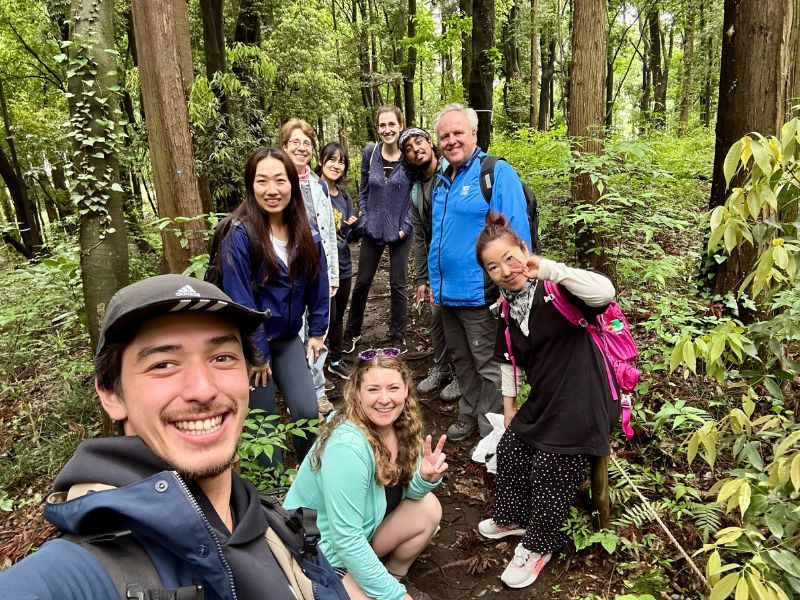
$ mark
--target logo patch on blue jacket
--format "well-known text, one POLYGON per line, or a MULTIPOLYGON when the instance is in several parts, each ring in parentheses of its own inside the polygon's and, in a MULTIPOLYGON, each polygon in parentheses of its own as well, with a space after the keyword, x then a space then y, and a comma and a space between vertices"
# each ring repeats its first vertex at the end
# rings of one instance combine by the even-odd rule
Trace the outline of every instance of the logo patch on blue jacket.
POLYGON ((469 185, 463 185, 461 189, 460 194, 463 198, 469 195, 471 186, 469 185))

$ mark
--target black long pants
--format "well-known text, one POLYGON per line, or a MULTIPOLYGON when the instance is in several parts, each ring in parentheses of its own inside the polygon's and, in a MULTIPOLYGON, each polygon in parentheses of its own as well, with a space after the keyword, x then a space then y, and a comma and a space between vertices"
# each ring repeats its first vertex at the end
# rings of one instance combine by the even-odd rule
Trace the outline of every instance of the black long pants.
POLYGON ((355 337, 361 334, 365 310, 370 289, 383 251, 388 245, 390 262, 391 314, 390 319, 389 336, 392 341, 404 341, 407 327, 407 270, 409 257, 412 245, 410 237, 388 244, 381 243, 364 236, 361 242, 357 274, 350 305, 350 310, 345 332, 348 336, 355 337))
POLYGON ((330 362, 337 362, 342 359, 342 347, 344 316, 350 294, 352 283, 352 276, 344 279, 340 278, 338 291, 331 300, 330 307, 330 323, 328 335, 328 345, 329 351, 328 358, 330 362))
POLYGON ((542 554, 554 552, 566 544, 566 535, 561 530, 580 485, 586 477, 589 456, 581 454, 573 455, 544 452, 529 445, 508 428, 498 444, 497 455, 498 460, 493 518, 496 523, 503 525, 517 524, 527 530, 521 541, 524 548, 542 554))

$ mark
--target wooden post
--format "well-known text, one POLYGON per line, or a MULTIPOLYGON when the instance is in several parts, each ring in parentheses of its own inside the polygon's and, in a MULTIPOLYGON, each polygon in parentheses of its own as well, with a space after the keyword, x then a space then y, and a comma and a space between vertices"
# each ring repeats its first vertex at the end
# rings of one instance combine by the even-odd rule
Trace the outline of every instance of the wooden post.
MULTIPOLYGON (((186 96, 192 77, 191 56, 188 33, 188 20, 185 0, 166 0, 159 2, 144 0, 132 0, 132 9, 140 72, 143 102, 147 119, 148 135, 159 214, 161 218, 191 217, 204 213, 195 167, 186 96)), ((184 248, 176 235, 166 231, 162 233, 165 258, 170 272, 179 273, 187 266, 189 257, 206 252, 206 245, 201 232, 205 227, 204 223, 194 221, 179 227, 187 239, 184 248)))
POLYGON ((608 457, 603 457, 591 456, 591 490, 593 507, 598 516, 598 524, 600 529, 608 529, 610 522, 610 507, 609 488, 608 465, 608 457))

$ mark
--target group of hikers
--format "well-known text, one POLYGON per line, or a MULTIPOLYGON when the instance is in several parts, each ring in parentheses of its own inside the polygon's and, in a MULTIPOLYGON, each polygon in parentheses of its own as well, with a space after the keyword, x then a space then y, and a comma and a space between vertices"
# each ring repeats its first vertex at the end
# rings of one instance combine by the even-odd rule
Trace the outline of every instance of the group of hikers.
POLYGON ((521 538, 500 579, 511 588, 531 586, 551 557, 566 541, 562 527, 592 457, 609 456, 611 427, 620 417, 604 358, 583 326, 565 318, 557 303, 566 300, 584 324, 595 320, 616 297, 612 282, 602 274, 575 269, 533 253, 537 239, 521 180, 508 161, 492 159, 477 146, 478 114, 458 103, 444 106, 432 122, 437 141, 423 128, 405 127, 398 107, 382 106, 377 115, 378 142, 363 149, 357 209, 342 185, 349 169, 348 151, 336 141, 322 147, 316 172, 309 167, 316 150, 316 133, 305 120, 291 119, 280 130, 280 149, 258 149, 247 161, 244 174, 246 197, 216 231, 212 283, 178 275, 154 276, 121 289, 107 305, 95 358, 96 390, 104 411, 122 426, 125 436, 85 441, 57 477, 44 514, 63 534, 0 575, 0 598, 326 598, 425 599, 431 597, 408 581, 409 568, 439 530, 442 509, 435 492, 447 471, 445 444, 492 432, 487 413, 502 413, 506 429, 497 447, 497 477, 491 516, 474 525, 485 539, 521 538), (236 450, 248 406, 275 414, 277 387, 293 419, 324 417, 318 435, 293 438, 299 469, 282 506, 259 499, 256 488, 235 473, 236 450), (406 352, 408 262, 414 247, 415 301, 430 303, 433 356, 429 376, 415 384, 401 356, 406 352), (381 256, 389 248, 391 309, 387 347, 367 348, 360 344, 365 310, 381 256), (458 418, 445 431, 426 435, 417 396, 441 390, 445 401, 458 400, 458 418), (335 408, 326 395, 325 372, 345 380, 343 403, 335 408), (349 243, 361 240, 355 284, 349 243), (527 403, 516 405, 523 377, 532 388, 527 403), (156 569, 155 585, 143 573, 142 562, 156 569), (136 550, 144 560, 127 559, 136 550))

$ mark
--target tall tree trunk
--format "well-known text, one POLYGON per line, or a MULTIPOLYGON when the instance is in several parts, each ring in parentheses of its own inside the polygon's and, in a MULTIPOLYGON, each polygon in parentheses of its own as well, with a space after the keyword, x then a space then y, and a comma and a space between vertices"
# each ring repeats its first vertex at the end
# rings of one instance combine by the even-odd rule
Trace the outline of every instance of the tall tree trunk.
POLYGON ((473 0, 472 59, 469 84, 469 105, 478 112, 479 122, 477 138, 478 144, 482 149, 487 150, 491 142, 492 126, 493 91, 494 67, 488 52, 493 48, 495 43, 494 26, 495 21, 494 0, 473 0))
POLYGON ((553 91, 553 80, 555 64, 556 43, 554 38, 550 35, 548 40, 543 34, 540 46, 542 52, 541 83, 540 87, 539 110, 537 125, 538 131, 548 131, 550 127, 550 122, 553 109, 552 95, 553 91), (545 51, 545 44, 547 44, 547 48, 545 51))
POLYGON ((648 15, 650 50, 649 59, 649 70, 652 76, 653 96, 653 123, 658 127, 664 126, 665 116, 666 83, 662 63, 662 52, 663 48, 659 6, 657 0, 652 6, 648 15))
POLYGON ((118 97, 111 89, 118 85, 116 73, 116 57, 105 50, 114 47, 114 0, 72 0, 72 44, 69 49, 72 64, 85 64, 89 67, 75 67, 68 81, 71 120, 73 135, 75 173, 92 173, 92 177, 77 180, 73 192, 80 210, 80 260, 88 325, 93 348, 97 345, 100 323, 107 303, 115 292, 128 283, 128 251, 122 189, 119 184, 119 168, 116 156, 118 148, 113 141, 121 136, 122 131, 118 123, 118 97), (96 72, 95 80, 91 82, 91 71, 96 72), (86 144, 92 137, 98 141, 86 144))
MULTIPOLYGON (((598 23, 606 24, 607 0, 575 0, 573 16, 572 49, 572 59, 569 82, 569 107, 568 132, 574 149, 582 153, 599 153, 602 149, 600 138, 603 130, 604 116, 604 94, 607 34, 606 26, 598 27, 598 23)), ((585 226, 575 234, 579 262, 608 273, 603 239, 585 226)), ((572 200, 573 206, 583 203, 595 203, 599 201, 599 190, 591 181, 589 175, 574 173, 572 181, 572 200)))
POLYGON ((540 68, 540 54, 539 31, 537 20, 537 0, 530 0, 530 25, 531 29, 530 38, 530 83, 529 106, 529 118, 528 122, 530 128, 537 127, 540 102, 539 72, 540 68))
POLYGON ((705 59, 705 66, 702 91, 699 99, 700 109, 700 119, 704 127, 710 127, 711 119, 712 91, 713 51, 712 44, 712 37, 710 32, 706 31, 705 3, 701 2, 699 8, 700 14, 700 29, 703 34, 702 49, 702 53, 705 59))
POLYGON ((678 132, 681 136, 685 134, 688 124, 691 102, 691 96, 693 81, 692 75, 693 71, 694 48, 695 15, 694 0, 688 0, 685 4, 686 15, 685 16, 686 20, 683 39, 683 69, 682 84, 680 100, 680 108, 678 132))
POLYGON ((642 44, 642 49, 640 54, 642 65, 642 94, 640 98, 640 104, 641 120, 645 127, 648 127, 652 120, 651 105, 651 86, 652 80, 649 57, 650 55, 650 43, 648 31, 647 15, 644 15, 640 12, 638 19, 642 44))
POLYGON ((459 11, 465 16, 473 19, 472 26, 472 34, 463 33, 462 38, 462 44, 461 67, 463 94, 468 103, 470 95, 469 91, 472 65, 473 45, 472 41, 476 25, 473 13, 473 0, 459 0, 459 11))
POLYGON ((604 125, 607 131, 610 131, 613 125, 614 91, 614 65, 615 61, 611 51, 611 44, 608 44, 606 63, 605 86, 605 108, 604 125))
POLYGON ((0 79, 0 104, 5 132, 5 136, 9 149, 10 159, 0 150, 0 175, 4 181, 12 198, 16 214, 16 222, 21 241, 31 256, 43 251, 44 245, 42 234, 34 205, 29 196, 28 189, 18 158, 5 96, 4 82, 0 79))
POLYGON ((522 115, 517 99, 518 92, 516 88, 520 78, 520 57, 518 44, 519 28, 519 11, 517 5, 512 5, 508 11, 507 18, 502 27, 502 32, 503 72, 504 79, 503 96, 504 109, 507 119, 514 125, 522 125, 522 115))
POLYGON ((234 41, 249 45, 253 45, 259 43, 261 39, 260 15, 255 4, 255 0, 241 0, 239 6, 234 36, 234 41))
MULTIPOLYGON (((786 117, 786 95, 784 71, 792 57, 788 56, 790 36, 786 35, 787 20, 793 21, 795 0, 775 0, 769 3, 745 2, 738 0, 725 0, 718 112, 712 185, 709 207, 713 208, 724 203, 728 191, 723 174, 724 158, 733 143, 749 132, 755 131, 765 135, 778 135, 786 117)), ((722 263, 717 265, 714 276, 714 292, 721 295, 737 290, 742 280, 752 270, 758 249, 748 246, 742 246, 722 263)), ((730 186, 738 185, 735 179, 730 186)))
MULTIPOLYGON (((415 45, 409 45, 405 59, 405 66, 403 70, 403 86, 405 117, 405 123, 407 127, 416 124, 414 92, 414 82, 416 74, 417 53, 417 49, 415 45)), ((408 9, 407 34, 408 38, 413 39, 416 35, 417 5, 416 0, 408 0, 408 9)))
MULTIPOLYGON (((195 167, 186 100, 186 94, 192 78, 192 67, 188 33, 188 19, 184 0, 164 0, 158 3, 152 3, 145 0, 132 0, 132 6, 139 53, 142 97, 148 117, 148 137, 160 218, 193 217, 204 212, 195 167)), ((170 272, 179 273, 187 267, 189 258, 207 251, 202 232, 206 225, 198 220, 174 226, 181 230, 182 240, 166 229, 162 231, 166 263, 170 272)))

